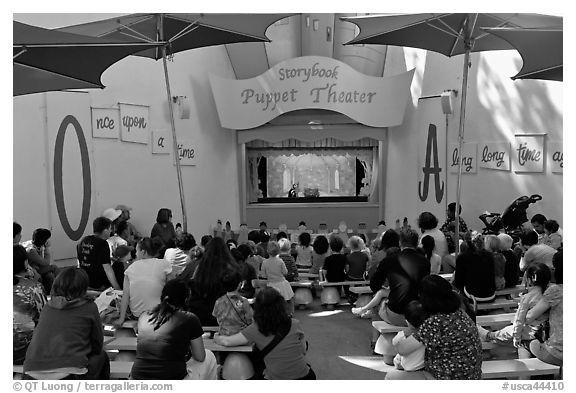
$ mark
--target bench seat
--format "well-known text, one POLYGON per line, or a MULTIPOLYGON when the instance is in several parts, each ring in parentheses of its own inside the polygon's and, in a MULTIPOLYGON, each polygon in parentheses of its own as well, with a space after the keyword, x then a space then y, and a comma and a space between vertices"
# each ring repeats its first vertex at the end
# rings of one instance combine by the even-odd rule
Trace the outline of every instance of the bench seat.
POLYGON ((348 281, 336 282, 320 281, 318 284, 323 287, 336 286, 342 286, 342 285, 354 287, 352 286, 364 286, 369 285, 370 281, 348 281))
MULTIPOLYGON (((110 379, 127 379, 129 376, 132 368, 133 362, 119 361, 110 361, 110 379)), ((16 373, 23 374, 23 365, 13 365, 13 372, 16 373)))
POLYGON ((532 376, 547 375, 551 375, 558 376, 560 372, 560 367, 543 362, 536 358, 532 358, 528 359, 515 359, 503 360, 483 361, 482 366, 482 379, 507 378, 528 378, 532 376))
MULTIPOLYGON (((134 337, 120 337, 105 344, 105 350, 131 351, 136 351, 137 343, 137 339, 134 337)), ((205 348, 214 352, 253 352, 253 345, 246 345, 230 347, 227 347, 216 344, 213 339, 207 338, 203 338, 205 348)))
POLYGON ((487 315, 477 316, 476 319, 476 323, 481 326, 488 327, 501 327, 509 325, 513 322, 516 313, 504 313, 502 314, 487 315))
POLYGON ((504 309, 514 309, 518 307, 518 301, 514 299, 508 300, 510 299, 500 299, 496 298, 493 302, 481 302, 477 303, 477 310, 481 310, 504 309))

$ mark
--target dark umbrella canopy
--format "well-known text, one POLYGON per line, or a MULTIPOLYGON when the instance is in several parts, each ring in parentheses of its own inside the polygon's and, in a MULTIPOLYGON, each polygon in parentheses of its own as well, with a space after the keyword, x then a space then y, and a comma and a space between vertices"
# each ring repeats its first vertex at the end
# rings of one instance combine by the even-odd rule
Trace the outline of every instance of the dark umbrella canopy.
MULTIPOLYGON (((265 33, 266 29, 275 22, 293 14, 132 14, 94 22, 61 28, 59 31, 83 34, 96 37, 111 37, 121 40, 168 41, 167 54, 173 54, 185 50, 223 44, 247 42, 270 42, 265 33)), ((136 55, 140 56, 161 59, 163 55, 161 49, 143 51, 136 55)))
MULTIPOLYGON (((141 52, 136 55, 163 60, 168 103, 172 100, 167 64, 167 56, 184 50, 226 44, 249 42, 270 42, 264 33, 271 24, 294 14, 172 14, 154 13, 152 14, 133 14, 62 28, 58 31, 84 34, 96 37, 110 37, 122 40, 140 40, 144 42, 163 41, 164 45, 160 48, 141 52)), ((178 181, 184 231, 187 231, 187 220, 183 184, 180 163, 176 158, 175 163, 178 181)), ((172 105, 169 105, 174 157, 178 157, 178 145, 172 105)))
POLYGON ((521 70, 511 79, 535 79, 559 81, 563 81, 563 35, 562 18, 559 18, 559 27, 553 28, 490 28, 482 29, 509 42, 520 54, 523 60, 523 64, 521 70))
POLYGON ((514 49, 510 43, 498 37, 486 33, 480 28, 501 27, 528 27, 557 26, 558 18, 552 16, 536 14, 471 14, 466 13, 436 14, 429 14, 393 15, 379 15, 359 17, 343 17, 342 19, 358 25, 360 29, 359 35, 346 44, 377 44, 419 48, 440 53, 450 57, 457 55, 464 54, 466 50, 466 41, 471 42, 470 52, 514 49))
MULTIPOLYGON (((376 44, 418 48, 437 52, 450 57, 461 54, 465 54, 463 68, 458 141, 458 151, 461 152, 464 139, 464 132, 468 76, 471 52, 514 49, 510 43, 494 35, 485 32, 481 28, 499 27, 528 28, 532 27, 555 26, 558 18, 553 16, 534 14, 525 14, 457 13, 449 14, 415 14, 393 15, 372 15, 361 17, 344 17, 340 19, 354 23, 359 27, 360 33, 352 40, 345 44, 376 44)), ((458 222, 461 191, 462 160, 459 160, 456 193, 455 221, 458 222)), ((455 236, 459 237, 459 225, 455 226, 455 236)), ((457 241, 457 252, 459 252, 459 244, 457 241)))
POLYGON ((50 30, 13 21, 13 96, 47 91, 84 88, 103 88, 100 78, 102 74, 106 69, 119 60, 131 54, 158 45, 151 43, 118 41, 112 38, 98 38, 50 30))

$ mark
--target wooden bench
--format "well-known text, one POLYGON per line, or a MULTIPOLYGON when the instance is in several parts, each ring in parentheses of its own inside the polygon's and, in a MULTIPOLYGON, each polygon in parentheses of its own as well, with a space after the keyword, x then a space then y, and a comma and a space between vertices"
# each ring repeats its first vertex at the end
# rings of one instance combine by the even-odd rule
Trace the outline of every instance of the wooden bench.
POLYGON ((528 359, 514 359, 504 360, 482 361, 482 379, 507 378, 513 378, 517 379, 524 378, 528 378, 532 376, 549 375, 559 376, 561 367, 543 362, 536 358, 532 358, 528 359))
POLYGON ((484 310, 503 309, 507 311, 510 311, 518 307, 518 301, 514 299, 500 299, 496 298, 493 302, 478 302, 476 306, 476 310, 484 310))
POLYGON ((352 287, 357 286, 364 286, 369 285, 369 281, 363 281, 349 281, 335 282, 321 281, 317 284, 322 287, 321 300, 321 305, 327 305, 332 306, 340 303, 340 293, 337 287, 344 286, 348 286, 352 287))
MULTIPOLYGON (((353 293, 360 295, 355 303, 355 307, 362 307, 369 303, 372 299, 374 293, 369 286, 355 286, 348 289, 353 293)), ((384 288, 387 292, 385 295, 387 298, 389 294, 389 288, 384 288)))
MULTIPOLYGON (((105 343, 105 350, 132 351, 136 352, 137 344, 137 339, 134 337, 120 337, 105 343)), ((207 338, 203 338, 205 348, 213 352, 253 352, 253 345, 246 345, 230 347, 223 346, 215 343, 213 339, 207 338)))
MULTIPOLYGON (((127 379, 129 376, 132 368, 133 362, 129 361, 110 361, 110 379, 127 379)), ((23 374, 23 365, 13 365, 13 373, 23 374)))
POLYGON ((294 281, 289 283, 293 289, 294 293, 294 304, 296 307, 301 306, 306 306, 313 302, 313 297, 311 289, 313 282, 311 281, 294 281))
POLYGON ((502 314, 484 315, 476 317, 476 323, 481 326, 486 327, 503 327, 512 324, 516 313, 504 313, 502 314))
POLYGON ((494 294, 498 297, 501 296, 505 296, 509 298, 516 297, 522 292, 526 289, 524 285, 516 285, 518 286, 507 288, 505 288, 501 290, 497 290, 494 294))
POLYGON ((299 272, 298 275, 299 279, 301 278, 318 280, 319 276, 317 273, 299 272))

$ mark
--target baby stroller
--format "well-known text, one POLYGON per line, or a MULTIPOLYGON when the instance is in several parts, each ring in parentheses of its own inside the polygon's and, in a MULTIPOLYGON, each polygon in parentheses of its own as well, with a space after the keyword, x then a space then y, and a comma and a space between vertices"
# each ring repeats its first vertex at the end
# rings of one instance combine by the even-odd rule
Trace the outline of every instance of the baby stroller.
POLYGON ((522 224, 528 221, 526 211, 530 204, 534 203, 541 200, 542 196, 536 194, 529 196, 522 196, 513 201, 504 211, 502 214, 496 213, 484 213, 478 217, 484 224, 483 234, 498 234, 503 230, 517 242, 522 231, 522 224))

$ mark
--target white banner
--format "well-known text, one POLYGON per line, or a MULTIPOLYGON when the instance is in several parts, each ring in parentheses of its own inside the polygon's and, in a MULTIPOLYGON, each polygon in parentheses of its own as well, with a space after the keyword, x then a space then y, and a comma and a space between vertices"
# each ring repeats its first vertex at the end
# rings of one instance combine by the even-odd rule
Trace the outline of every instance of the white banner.
POLYGON ((171 136, 169 132, 164 130, 152 130, 152 154, 169 154, 172 150, 172 141, 171 136))
POLYGON ((516 134, 515 139, 515 145, 513 148, 513 168, 515 172, 544 172, 544 134, 531 135, 529 134, 516 134))
POLYGON ((363 124, 374 127, 392 127, 402 124, 407 103, 410 96, 410 87, 414 70, 392 77, 385 78, 368 76, 355 70, 347 64, 331 58, 316 56, 306 56, 287 60, 276 65, 258 77, 242 80, 226 79, 210 74, 210 81, 222 127, 239 130, 257 127, 284 113, 302 109, 320 108, 335 111, 346 115, 363 124))
POLYGON ((150 138, 149 133, 149 106, 127 104, 119 103, 121 123, 121 137, 122 141, 129 142, 148 144, 150 138))
POLYGON ((563 142, 550 142, 547 144, 548 158, 549 163, 550 161, 551 171, 554 173, 563 173, 563 142))
POLYGON ((431 99, 420 100, 417 108, 418 116, 418 182, 417 186, 418 198, 417 212, 430 211, 441 221, 445 214, 445 201, 448 188, 446 182, 446 137, 445 118, 441 108, 440 99, 431 99))
POLYGON ((479 149, 479 166, 482 168, 497 170, 508 171, 510 170, 510 142, 489 142, 480 144, 479 149))
MULTIPOLYGON (((462 156, 462 174, 477 174, 477 142, 464 142, 462 146, 463 153, 462 156)), ((459 158, 458 145, 457 143, 451 143, 449 147, 448 156, 449 161, 450 173, 458 173, 459 158)))
POLYGON ((182 140, 178 139, 178 157, 181 166, 193 166, 197 164, 197 151, 196 144, 193 140, 189 139, 184 139, 182 140))
POLYGON ((102 138, 119 139, 119 134, 120 122, 119 109, 115 108, 91 108, 92 120, 92 138, 102 138))
MULTIPOLYGON (((92 232, 92 221, 99 212, 93 212, 95 190, 93 183, 93 151, 92 147, 93 139, 89 137, 91 124, 90 111, 90 97, 88 93, 73 92, 47 93, 47 118, 49 177, 50 228, 52 232, 53 258, 58 259, 76 258, 76 245, 83 236, 92 232)), ((32 188, 31 192, 39 191, 32 188)))

